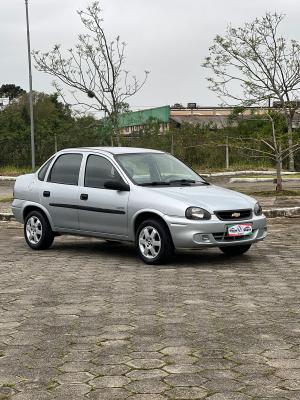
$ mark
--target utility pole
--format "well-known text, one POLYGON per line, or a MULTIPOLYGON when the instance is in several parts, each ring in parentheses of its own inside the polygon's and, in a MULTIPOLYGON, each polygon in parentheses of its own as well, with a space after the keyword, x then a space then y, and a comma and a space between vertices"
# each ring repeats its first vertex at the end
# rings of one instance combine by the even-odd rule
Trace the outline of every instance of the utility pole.
POLYGON ((228 135, 226 138, 225 150, 226 164, 226 168, 228 171, 229 167, 229 144, 228 135))
POLYGON ((29 23, 28 4, 28 0, 25 0, 26 15, 27 33, 27 38, 28 56, 29 78, 29 98, 30 112, 31 134, 31 153, 32 167, 32 171, 36 170, 35 169, 35 148, 34 131, 34 127, 33 108, 33 104, 32 83, 32 76, 31 55, 30 36, 29 23))

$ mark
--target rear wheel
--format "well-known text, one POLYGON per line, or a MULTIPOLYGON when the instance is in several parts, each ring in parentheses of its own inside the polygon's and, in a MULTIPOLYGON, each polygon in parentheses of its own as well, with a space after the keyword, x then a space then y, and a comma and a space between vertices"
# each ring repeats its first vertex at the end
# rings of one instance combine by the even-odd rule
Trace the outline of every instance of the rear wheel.
POLYGON ((169 232, 167 228, 164 223, 158 220, 154 219, 149 219, 141 223, 137 230, 136 237, 136 245, 139 255, 143 261, 147 264, 162 264, 169 260, 172 255, 174 251, 173 243, 169 232))
POLYGON ((252 244, 247 244, 249 245, 243 245, 220 247, 220 250, 227 255, 232 256, 240 255, 245 253, 250 249, 251 245, 252 244))
POLYGON ((27 243, 32 249, 37 250, 41 250, 49 248, 52 244, 54 239, 54 234, 49 223, 47 219, 40 211, 34 210, 27 215, 25 219, 24 229, 24 233, 25 239, 27 243))

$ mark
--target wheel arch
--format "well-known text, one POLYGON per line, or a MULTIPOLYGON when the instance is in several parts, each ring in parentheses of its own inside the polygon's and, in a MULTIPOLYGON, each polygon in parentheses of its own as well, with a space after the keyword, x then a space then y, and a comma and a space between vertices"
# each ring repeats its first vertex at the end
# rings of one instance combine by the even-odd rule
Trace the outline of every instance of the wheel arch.
POLYGON ((39 204, 31 203, 30 203, 26 205, 23 210, 23 219, 25 223, 25 219, 28 214, 33 211, 37 211, 41 212, 48 221, 50 225, 52 230, 54 230, 54 227, 49 213, 46 208, 39 204))
POLYGON ((139 225, 144 221, 148 219, 154 219, 158 220, 164 224, 170 235, 170 237, 173 243, 173 239, 172 237, 171 232, 167 223, 163 217, 163 214, 155 210, 143 210, 136 214, 133 218, 132 231, 132 236, 134 240, 139 225))

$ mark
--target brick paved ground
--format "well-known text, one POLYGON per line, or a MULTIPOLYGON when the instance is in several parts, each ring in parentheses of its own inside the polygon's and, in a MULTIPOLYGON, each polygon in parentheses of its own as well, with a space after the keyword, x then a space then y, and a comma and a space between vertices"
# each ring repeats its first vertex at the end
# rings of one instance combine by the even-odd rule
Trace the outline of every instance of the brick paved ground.
POLYGON ((217 250, 178 255, 171 265, 158 267, 144 265, 135 256, 134 250, 129 246, 108 244, 95 240, 66 237, 59 237, 50 251, 33 252, 24 243, 20 227, 15 223, 0 223, 0 399, 25 400, 45 400, 49 399, 130 400, 194 399, 227 400, 300 399, 300 311, 299 306, 300 284, 300 219, 272 220, 268 241, 255 246, 247 255, 229 260, 217 250))

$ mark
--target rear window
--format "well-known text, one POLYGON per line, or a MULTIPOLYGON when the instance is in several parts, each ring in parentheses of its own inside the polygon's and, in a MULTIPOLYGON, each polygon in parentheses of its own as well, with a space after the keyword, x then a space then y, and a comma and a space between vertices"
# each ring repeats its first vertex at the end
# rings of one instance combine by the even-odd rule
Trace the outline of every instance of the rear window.
POLYGON ((59 156, 55 162, 53 166, 49 175, 48 180, 50 182, 69 185, 78 185, 79 174, 82 158, 82 154, 64 154, 59 156))

